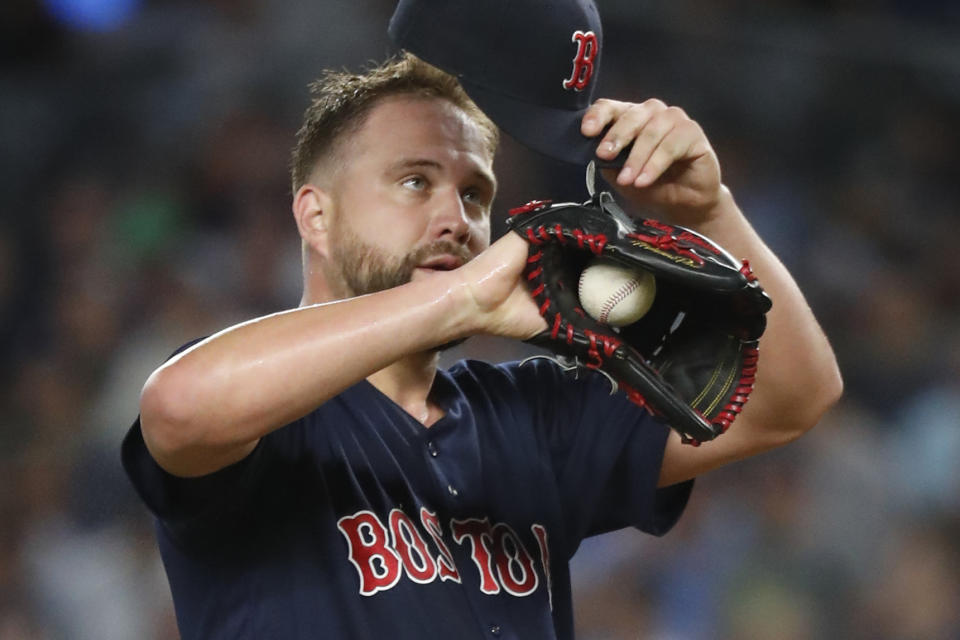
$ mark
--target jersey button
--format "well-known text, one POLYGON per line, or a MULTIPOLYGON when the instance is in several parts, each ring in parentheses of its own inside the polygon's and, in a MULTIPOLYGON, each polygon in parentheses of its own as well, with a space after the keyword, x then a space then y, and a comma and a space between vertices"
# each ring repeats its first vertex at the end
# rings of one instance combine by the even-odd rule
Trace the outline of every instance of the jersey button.
POLYGON ((427 440, 427 447, 429 454, 433 457, 438 457, 439 451, 435 444, 432 440, 427 440))
POLYGON ((451 496, 456 497, 459 495, 459 491, 452 485, 448 485, 448 492, 449 492, 451 496))
POLYGON ((491 626, 489 630, 491 634, 495 636, 499 636, 501 633, 501 627, 498 625, 491 625, 491 626))

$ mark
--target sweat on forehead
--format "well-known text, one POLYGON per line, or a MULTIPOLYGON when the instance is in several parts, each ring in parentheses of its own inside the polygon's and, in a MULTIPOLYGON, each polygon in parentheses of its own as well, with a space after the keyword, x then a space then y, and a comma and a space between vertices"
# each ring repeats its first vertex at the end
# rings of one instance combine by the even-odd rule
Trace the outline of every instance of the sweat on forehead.
POLYGON ((403 54, 398 57, 358 74, 342 71, 327 70, 319 79, 310 85, 311 102, 305 112, 302 125, 297 134, 291 165, 292 180, 294 193, 307 181, 316 166, 320 166, 336 155, 338 144, 344 137, 359 130, 372 109, 387 97, 406 95, 444 99, 457 106, 478 125, 492 157, 500 138, 496 126, 475 106, 454 77, 408 54, 403 54))

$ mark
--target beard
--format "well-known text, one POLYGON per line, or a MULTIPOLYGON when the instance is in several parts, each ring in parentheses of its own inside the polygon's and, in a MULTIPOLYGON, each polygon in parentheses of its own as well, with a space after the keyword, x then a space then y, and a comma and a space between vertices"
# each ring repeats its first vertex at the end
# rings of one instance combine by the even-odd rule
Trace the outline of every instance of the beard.
MULTIPOLYGON (((338 297, 349 298, 384 291, 410 282, 416 268, 434 256, 453 255, 464 264, 473 258, 472 253, 463 245, 446 240, 439 240, 415 249, 404 256, 393 256, 366 242, 350 229, 342 226, 334 235, 331 251, 332 263, 327 269, 328 282, 334 283, 338 297)), ((461 344, 468 338, 462 338, 439 345, 432 351, 441 352, 461 344)))
POLYGON ((339 289, 336 293, 342 297, 353 297, 387 290, 410 282, 416 268, 433 257, 441 255, 452 255, 465 264, 474 256, 464 245, 447 240, 438 240, 415 249, 403 256, 390 255, 368 243, 346 226, 342 226, 334 233, 331 252, 332 262, 330 269, 335 273, 328 273, 330 280, 337 283, 339 289))

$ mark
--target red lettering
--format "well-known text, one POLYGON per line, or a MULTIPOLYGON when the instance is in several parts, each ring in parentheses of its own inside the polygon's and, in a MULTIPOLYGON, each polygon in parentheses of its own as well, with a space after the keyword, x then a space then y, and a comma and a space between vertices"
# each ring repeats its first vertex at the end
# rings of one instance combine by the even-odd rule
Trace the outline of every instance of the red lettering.
MULTIPOLYGON (((444 542, 441 524, 436 514, 425 508, 420 508, 420 521, 440 552, 434 556, 428 546, 428 542, 414 519, 399 509, 390 510, 387 526, 372 512, 365 510, 338 519, 337 526, 347 542, 350 561, 357 570, 360 582, 359 594, 369 596, 395 586, 404 573, 414 582, 424 584, 432 582, 439 573, 441 579, 461 583, 461 577, 449 547, 444 542)), ((540 579, 533 557, 515 531, 505 523, 490 524, 489 518, 473 519, 463 520, 450 519, 450 527, 454 542, 460 545, 469 540, 471 558, 477 567, 480 579, 480 591, 491 596, 504 591, 514 596, 525 597, 536 591, 540 579)), ((547 535, 543 525, 533 524, 531 528, 538 545, 546 579, 551 609, 552 603, 547 535)))
POLYGON ((590 31, 585 32, 578 30, 573 33, 571 41, 577 43, 577 51, 573 59, 573 68, 570 78, 563 80, 563 89, 573 89, 577 91, 582 91, 588 86, 594 71, 594 61, 599 51, 598 40, 594 32, 590 31))
POLYGON ((498 576, 503 587, 510 594, 516 596, 526 596, 533 592, 538 585, 539 578, 533 566, 533 560, 517 535, 507 524, 499 523, 493 529, 493 539, 496 552, 495 558, 498 576))
POLYGON ((372 512, 364 510, 352 516, 346 516, 338 520, 337 526, 346 539, 349 549, 349 559, 357 569, 360 579, 360 595, 369 596, 394 586, 401 576, 400 566, 401 561, 397 553, 390 547, 388 530, 372 512))
POLYGON ((433 559, 427 550, 426 543, 420 534, 411 518, 399 509, 393 509, 390 514, 390 527, 394 542, 393 546, 400 558, 408 577, 415 582, 422 583, 429 583, 436 577, 437 569, 433 559), (418 560, 413 557, 418 555, 418 560))
POLYGON ((451 553, 442 538, 442 530, 439 520, 436 515, 425 508, 421 508, 420 512, 421 522, 437 546, 441 554, 436 559, 437 567, 441 580, 450 580, 459 583, 461 582, 460 576, 457 570, 451 553))
POLYGON ((469 519, 464 521, 453 519, 451 523, 451 528, 455 542, 462 545, 464 538, 469 539, 471 546, 471 557, 474 561, 480 575, 480 587, 482 592, 488 594, 495 594, 500 592, 500 586, 496 580, 492 568, 492 557, 488 545, 492 542, 491 527, 488 519, 469 519))

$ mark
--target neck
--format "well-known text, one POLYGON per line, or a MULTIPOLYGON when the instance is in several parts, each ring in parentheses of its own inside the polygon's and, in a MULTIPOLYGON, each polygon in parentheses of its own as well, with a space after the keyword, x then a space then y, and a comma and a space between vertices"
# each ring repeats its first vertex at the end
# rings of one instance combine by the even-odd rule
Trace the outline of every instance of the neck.
POLYGON ((376 372, 367 377, 368 381, 381 392, 426 426, 430 426, 443 415, 443 410, 430 400, 429 395, 438 369, 439 352, 432 351, 424 353, 411 354, 376 372))

